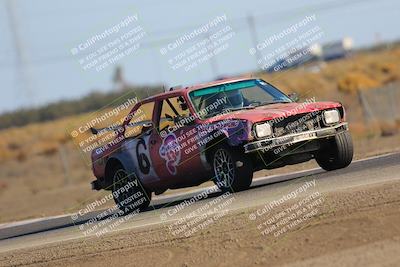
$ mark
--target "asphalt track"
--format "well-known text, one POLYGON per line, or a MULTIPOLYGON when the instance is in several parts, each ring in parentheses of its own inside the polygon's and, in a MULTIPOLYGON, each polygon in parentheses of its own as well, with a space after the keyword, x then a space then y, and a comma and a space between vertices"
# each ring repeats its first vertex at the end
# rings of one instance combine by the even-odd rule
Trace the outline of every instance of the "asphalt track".
MULTIPOLYGON (((224 209, 218 212, 225 212, 249 209, 255 209, 277 199, 301 186, 306 182, 316 181, 314 189, 322 193, 336 191, 343 189, 388 181, 400 180, 400 152, 386 155, 355 161, 347 168, 330 172, 326 172, 319 168, 282 175, 263 177, 254 180, 249 190, 233 194, 234 201, 224 209)), ((79 228, 91 217, 96 216, 99 212, 89 213, 75 225, 71 221, 71 215, 44 218, 11 224, 4 224, 0 226, 0 231, 5 239, 0 240, 0 253, 21 248, 33 247, 56 242, 62 242, 67 240, 97 238, 95 233, 85 233, 79 228)), ((111 231, 120 231, 130 229, 139 229, 162 224, 168 225, 186 216, 193 211, 211 202, 222 195, 218 192, 212 193, 207 197, 188 206, 172 215, 175 205, 189 200, 194 196, 212 188, 202 188, 179 194, 158 197, 152 202, 152 206, 147 211, 125 219, 122 223, 114 227, 111 231)), ((90 224, 90 228, 101 223, 101 221, 90 224)))

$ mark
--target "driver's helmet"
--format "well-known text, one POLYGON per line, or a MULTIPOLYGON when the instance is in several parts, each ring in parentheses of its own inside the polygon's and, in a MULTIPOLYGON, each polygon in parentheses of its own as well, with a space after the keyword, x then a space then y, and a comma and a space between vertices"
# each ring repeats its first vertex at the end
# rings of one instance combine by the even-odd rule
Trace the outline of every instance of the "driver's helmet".
POLYGON ((226 105, 235 108, 239 108, 244 106, 244 101, 242 93, 238 90, 232 90, 230 91, 225 91, 223 94, 227 99, 226 105))

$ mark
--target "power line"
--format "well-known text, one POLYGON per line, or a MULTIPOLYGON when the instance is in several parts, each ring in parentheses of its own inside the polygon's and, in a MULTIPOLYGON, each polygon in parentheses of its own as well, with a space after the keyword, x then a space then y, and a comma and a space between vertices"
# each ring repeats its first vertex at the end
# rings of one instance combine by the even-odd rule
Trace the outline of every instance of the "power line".
MULTIPOLYGON (((324 3, 286 10, 279 12, 271 12, 255 15, 257 16, 252 16, 249 23, 249 16, 239 18, 229 19, 229 23, 234 27, 236 32, 246 31, 250 30, 253 39, 253 43, 257 42, 256 29, 257 24, 263 21, 269 21, 269 24, 275 24, 282 21, 305 13, 326 11, 334 9, 353 5, 361 3, 371 2, 375 0, 337 0, 324 3)), ((149 33, 146 35, 162 35, 174 32, 176 34, 150 41, 145 41, 141 43, 141 48, 150 49, 175 40, 181 36, 182 32, 186 32, 202 25, 194 25, 174 28, 174 29, 155 31, 149 33)), ((65 61, 74 60, 77 59, 69 55, 65 55, 61 56, 58 56, 30 61, 36 65, 38 64, 48 64, 65 61)), ((0 67, 4 66, 7 64, 0 63, 0 67)), ((80 54, 84 56, 88 54, 80 54)), ((10 66, 8 63, 6 67, 10 66)))

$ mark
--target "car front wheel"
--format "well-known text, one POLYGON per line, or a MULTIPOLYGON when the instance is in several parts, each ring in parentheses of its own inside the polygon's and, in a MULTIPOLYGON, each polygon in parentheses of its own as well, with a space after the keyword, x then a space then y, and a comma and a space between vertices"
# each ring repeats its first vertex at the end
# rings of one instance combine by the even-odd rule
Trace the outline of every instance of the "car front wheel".
POLYGON ((349 132, 345 131, 336 135, 334 139, 330 139, 324 148, 317 154, 316 154, 315 158, 320 167, 328 171, 334 170, 347 167, 351 163, 353 156, 353 145, 351 136, 349 132))
POLYGON ((232 192, 236 192, 248 189, 250 186, 252 181, 253 175, 252 163, 249 158, 239 151, 226 145, 222 145, 213 150, 212 157, 212 163, 214 174, 213 182, 218 186, 221 191, 225 192, 227 191, 232 192))

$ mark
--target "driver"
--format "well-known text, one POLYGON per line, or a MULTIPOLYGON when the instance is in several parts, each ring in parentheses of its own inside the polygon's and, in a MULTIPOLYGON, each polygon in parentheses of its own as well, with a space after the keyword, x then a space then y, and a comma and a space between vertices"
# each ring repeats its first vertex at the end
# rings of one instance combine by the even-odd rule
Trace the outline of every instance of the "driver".
POLYGON ((226 103, 228 107, 235 108, 240 108, 244 106, 244 99, 242 93, 238 90, 232 90, 230 91, 225 91, 225 92, 221 94, 228 99, 226 103))
POLYGON ((208 95, 203 97, 204 101, 204 107, 206 107, 210 106, 216 102, 221 102, 217 100, 224 100, 221 105, 216 106, 213 110, 210 110, 210 113, 218 113, 222 112, 225 108, 240 108, 244 106, 245 99, 243 97, 240 91, 238 90, 233 90, 229 91, 226 91, 214 94, 211 96, 208 95))

